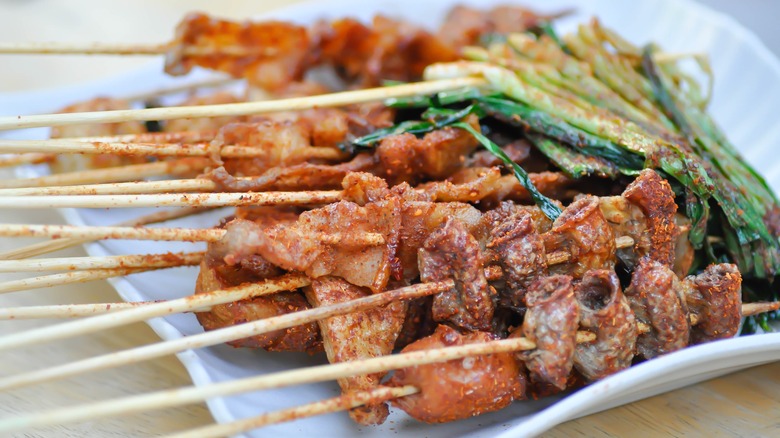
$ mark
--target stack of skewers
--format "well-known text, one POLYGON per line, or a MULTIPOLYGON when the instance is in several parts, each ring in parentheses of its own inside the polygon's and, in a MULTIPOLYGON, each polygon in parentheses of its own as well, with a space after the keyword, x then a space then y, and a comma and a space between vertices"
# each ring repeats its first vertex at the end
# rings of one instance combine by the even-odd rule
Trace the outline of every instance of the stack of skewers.
POLYGON ((595 21, 560 39, 545 17, 514 6, 483 12, 459 6, 435 34, 380 16, 369 25, 348 19, 320 23, 308 28, 282 22, 232 23, 193 13, 180 24, 174 42, 147 52, 165 51, 167 72, 181 75, 197 64, 247 81, 243 96, 221 93, 186 101, 198 107, 127 110, 127 103, 102 97, 65 108, 66 114, 1 119, 3 129, 53 125, 51 141, 0 141, 6 164, 52 162, 53 176, 2 182, 0 206, 109 208, 152 206, 184 207, 131 220, 116 227, 66 227, 4 224, 0 235, 53 237, 51 242, 4 253, 0 268, 12 271, 77 271, 0 284, 3 292, 188 265, 200 266, 195 295, 157 303, 110 303, 1 309, 3 318, 95 317, 0 338, 0 350, 53 341, 172 313, 194 312, 207 333, 0 379, 0 390, 15 388, 226 342, 235 347, 325 354, 332 364, 173 393, 166 392, 0 421, 2 431, 170 406, 237 392, 337 379, 343 396, 210 430, 218 435, 344 408, 361 425, 381 424, 388 415, 387 401, 422 422, 448 422, 500 409, 516 400, 546 396, 578 387, 654 357, 737 334, 742 317, 777 311, 777 306, 773 295, 746 293, 742 278, 772 279, 778 268, 777 200, 758 175, 745 165, 703 110, 709 97, 675 63, 676 57, 634 47, 595 21), (130 255, 98 258, 25 259, 98 238, 209 242, 205 252, 130 255), (215 229, 150 228, 146 225, 225 206, 236 207, 215 229), (342 92, 311 79, 326 69, 342 92), (387 80, 407 83, 377 89, 387 80))

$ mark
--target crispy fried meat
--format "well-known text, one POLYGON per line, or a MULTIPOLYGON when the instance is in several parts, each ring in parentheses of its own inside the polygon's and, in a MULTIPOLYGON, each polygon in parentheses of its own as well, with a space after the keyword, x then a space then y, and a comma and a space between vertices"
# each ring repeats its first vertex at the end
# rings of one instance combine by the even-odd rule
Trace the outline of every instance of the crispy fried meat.
MULTIPOLYGON (((446 362, 408 367, 397 370, 389 382, 390 386, 414 385, 420 389, 419 393, 393 400, 390 404, 403 410, 417 420, 429 423, 442 423, 470 417, 504 408, 514 400, 523 399, 525 394, 526 381, 521 369, 511 353, 495 353, 497 354, 475 356, 446 362)), ((486 342, 496 339, 491 333, 475 332, 463 335, 451 327, 440 325, 433 334, 409 345, 402 350, 403 353, 452 346, 486 342)))
POLYGON ((575 294, 579 308, 581 329, 595 333, 597 337, 594 342, 577 344, 574 357, 574 367, 588 380, 597 380, 629 367, 634 354, 637 336, 636 321, 626 298, 621 291, 619 280, 613 270, 594 270, 586 273, 582 280, 575 288, 575 294))
MULTIPOLYGON (((391 354, 404 321, 406 303, 398 301, 385 306, 325 319, 318 322, 322 337, 324 348, 330 362, 335 363, 359 360, 391 354)), ((337 277, 321 277, 313 281, 311 286, 304 289, 308 302, 315 307, 326 306, 361 298, 370 294, 370 291, 353 285, 337 277)), ((360 407, 350 410, 350 416, 359 424, 366 425, 383 424, 389 412, 386 402, 360 407)), ((370 390, 378 386, 385 373, 376 373, 368 375, 357 376, 337 379, 344 394, 354 391, 370 390)))
POLYGON ((419 267, 421 281, 425 283, 451 280, 455 281, 455 288, 434 295, 432 311, 434 320, 438 322, 448 322, 463 329, 472 331, 490 329, 494 311, 494 305, 484 272, 481 253, 478 242, 468 231, 465 225, 458 220, 450 218, 427 238, 419 252, 419 267))

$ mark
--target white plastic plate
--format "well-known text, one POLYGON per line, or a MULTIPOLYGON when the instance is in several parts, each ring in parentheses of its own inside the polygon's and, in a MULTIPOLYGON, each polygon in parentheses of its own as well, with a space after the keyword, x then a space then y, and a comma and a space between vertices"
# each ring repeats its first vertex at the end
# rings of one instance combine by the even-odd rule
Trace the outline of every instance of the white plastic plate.
MULTIPOLYGON (((759 159, 780 146, 780 124, 776 123, 780 108, 780 63, 755 36, 728 17, 686 0, 591 0, 583 3, 572 0, 526 0, 521 3, 548 12, 576 6, 578 14, 559 23, 558 28, 562 34, 592 16, 598 16, 604 24, 637 44, 656 41, 668 52, 705 52, 710 55, 716 79, 711 111, 746 158, 766 178, 776 191, 780 190, 780 166, 773 161, 759 159)), ((504 410, 460 422, 431 426, 418 423, 396 410, 382 427, 358 427, 344 413, 340 413, 276 426, 256 432, 252 436, 294 437, 301 436, 340 437, 397 435, 435 437, 468 436, 533 436, 571 418, 603 410, 758 364, 780 360, 780 333, 739 338, 690 348, 642 364, 563 397, 533 402, 517 402, 504 410)), ((234 349, 223 345, 179 354, 197 386, 325 362, 324 356, 234 349)), ((10 115, 52 112, 69 103, 99 95, 119 96, 157 88, 174 80, 162 74, 162 63, 158 61, 140 70, 83 86, 35 92, 0 94, 0 115, 10 115)), ((368 21, 377 11, 427 26, 436 25, 454 2, 445 0, 385 0, 369 2, 357 0, 335 0, 305 3, 273 12, 272 17, 306 23, 321 18, 351 16, 368 21)), ((339 394, 336 383, 325 383, 210 400, 208 404, 217 421, 226 422, 339 394)), ((197 271, 191 267, 143 274, 112 280, 114 286, 127 301, 179 298, 192 293, 197 271)), ((149 242, 113 241, 88 245, 87 250, 92 255, 128 254, 192 249, 198 245, 149 242)), ((68 210, 62 211, 70 224, 107 225, 148 212, 140 210, 68 210)), ((149 324, 163 339, 173 339, 203 331, 192 314, 151 320, 149 324)), ((219 212, 175 221, 175 226, 210 226, 218 222, 219 212)), ((7 138, 45 138, 46 129, 2 134, 7 138)), ((464 0, 460 2, 486 8, 508 0, 464 0)), ((42 168, 29 168, 28 173, 44 172, 42 168)))

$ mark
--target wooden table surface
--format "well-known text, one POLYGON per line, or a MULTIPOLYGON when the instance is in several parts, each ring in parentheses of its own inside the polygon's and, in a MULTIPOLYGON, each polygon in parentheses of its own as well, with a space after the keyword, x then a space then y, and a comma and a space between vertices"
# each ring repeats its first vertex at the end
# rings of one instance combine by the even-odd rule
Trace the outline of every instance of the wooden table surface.
MULTIPOLYGON (((777 436, 780 432, 780 362, 754 368, 563 424, 546 433, 545 437, 593 436, 777 436)), ((234 0, 217 2, 172 0, 165 2, 138 0, 131 2, 102 2, 98 0, 53 1, 49 0, 21 1, 0 0, 0 41, 75 41, 158 42, 168 40, 175 24, 186 11, 199 10, 234 18, 250 16, 294 1, 262 1, 234 0)), ((0 416, 7 417, 20 413, 192 384, 185 370, 174 357, 163 359, 35 387, 0 393, 0 416)), ((125 58, 52 57, 4 56, 0 62, 0 91, 40 89, 96 79, 137 65, 144 60, 125 58)), ((159 338, 145 325, 140 323, 89 336, 2 353, 0 361, 0 377, 48 365, 60 363, 155 342, 159 338)), ((182 408, 44 429, 18 435, 29 437, 123 436, 151 436, 213 423, 204 404, 182 408)), ((0 295, 0 306, 36 305, 58 303, 112 302, 119 298, 105 281, 86 284, 0 295)), ((63 223, 55 212, 37 210, 0 210, 0 223, 63 223)), ((6 334, 52 323, 48 321, 0 322, 0 333, 6 334)), ((0 239, 1 250, 30 243, 26 240, 0 239)), ((60 252, 64 256, 85 255, 79 248, 60 252)), ((1 282, 21 275, 0 274, 1 282)), ((9 170, 0 170, 0 178, 10 178, 9 170)))

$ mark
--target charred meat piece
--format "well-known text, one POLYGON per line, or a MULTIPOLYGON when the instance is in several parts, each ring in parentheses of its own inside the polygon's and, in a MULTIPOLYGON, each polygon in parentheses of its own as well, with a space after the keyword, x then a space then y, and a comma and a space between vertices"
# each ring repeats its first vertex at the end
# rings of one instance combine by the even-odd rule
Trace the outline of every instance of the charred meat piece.
POLYGON ((596 333, 596 341, 577 344, 574 359, 574 367, 588 380, 598 380, 629 367, 633 358, 637 336, 636 321, 626 298, 621 291, 619 280, 614 271, 602 270, 595 270, 587 272, 582 280, 575 288, 575 294, 579 307, 581 329, 596 333))
POLYGON ((187 74, 193 67, 198 66, 228 73, 235 78, 246 78, 249 83, 270 89, 280 88, 292 81, 301 79, 309 57, 310 39, 306 28, 288 23, 276 21, 254 22, 247 21, 242 23, 213 18, 201 13, 191 13, 177 26, 174 41, 166 56, 165 65, 165 72, 175 76, 187 74))
POLYGON ((554 274, 565 274, 570 275, 576 279, 580 278, 588 271, 594 269, 612 269, 615 262, 615 236, 610 226, 600 210, 598 198, 593 196, 584 196, 568 206, 554 222, 550 231, 544 235, 547 254, 560 251, 570 254, 567 261, 549 267, 550 272, 554 274))
POLYGON ((517 354, 524 361, 530 377, 533 382, 552 385, 561 390, 566 388, 568 377, 572 370, 576 343, 576 334, 579 324, 579 307, 575 298, 571 277, 562 275, 554 275, 537 280, 529 287, 526 298, 528 308, 526 312, 522 326, 510 336, 523 336, 536 344, 537 349, 517 354))
POLYGON ((697 323, 692 327, 691 336, 691 342, 697 344, 733 337, 738 333, 741 316, 741 285, 742 279, 738 268, 732 264, 718 264, 709 266, 700 274, 688 277, 682 282, 685 288, 687 304, 692 315, 696 317, 697 323))
MULTIPOLYGON (((345 362, 387 355, 391 353, 404 321, 406 303, 398 301, 385 306, 325 319, 318 322, 325 351, 331 363, 345 362)), ((336 277, 321 277, 313 281, 311 286, 303 290, 311 306, 318 307, 332 305, 364 297, 370 294, 369 290, 362 289, 336 277)), ((351 418, 358 423, 364 425, 382 424, 388 416, 388 408, 385 402, 356 408, 350 411, 351 418)), ((338 382, 344 394, 354 391, 370 390, 378 386, 385 373, 374 374, 350 377, 339 379, 338 382)))
POLYGON ((496 259, 503 270, 505 278, 506 286, 500 296, 502 303, 506 301, 507 307, 521 308, 526 306, 525 294, 528 288, 535 280, 547 274, 546 255, 543 238, 536 232, 531 215, 522 211, 518 211, 501 222, 492 229, 487 247, 494 255, 492 258, 496 259))
MULTIPOLYGON (((246 239, 242 248, 237 248, 235 253, 225 258, 230 263, 235 263, 246 255, 258 254, 283 269, 301 271, 313 278, 332 275, 341 277, 357 286, 369 287, 374 292, 383 290, 390 278, 391 264, 395 259, 401 223, 400 206, 397 198, 390 197, 382 201, 361 206, 346 200, 302 213, 294 224, 279 225, 266 229, 244 232, 246 239), (383 241, 366 241, 367 236, 379 234, 383 241)), ((228 232, 252 226, 251 222, 237 220, 227 224, 228 232)))
POLYGON ((637 321, 650 326, 650 331, 639 335, 637 339, 637 353, 645 358, 649 359, 681 349, 688 345, 690 337, 690 325, 687 305, 681 283, 670 268, 654 260, 645 258, 640 261, 633 274, 630 286, 626 289, 625 293, 637 321))
POLYGON ((469 331, 490 329, 494 311, 494 305, 483 270, 481 251, 478 243, 463 224, 455 219, 448 219, 443 226, 431 233, 419 251, 419 265, 421 281, 426 283, 448 280, 454 280, 455 288, 440 293, 434 296, 432 311, 434 320, 441 323, 445 321, 469 331))
MULTIPOLYGON (((392 405, 401 409, 417 420, 429 423, 440 423, 458 420, 502 409, 514 400, 523 399, 525 394, 526 380, 512 353, 498 353, 489 355, 481 355, 439 363, 409 367, 398 370, 387 384, 394 386, 414 385, 420 389, 419 393, 392 400, 392 405)), ((409 345, 401 351, 404 353, 453 346, 486 342, 496 339, 492 334, 481 332, 475 332, 463 335, 451 327, 440 325, 433 334, 409 345)))

